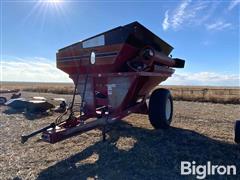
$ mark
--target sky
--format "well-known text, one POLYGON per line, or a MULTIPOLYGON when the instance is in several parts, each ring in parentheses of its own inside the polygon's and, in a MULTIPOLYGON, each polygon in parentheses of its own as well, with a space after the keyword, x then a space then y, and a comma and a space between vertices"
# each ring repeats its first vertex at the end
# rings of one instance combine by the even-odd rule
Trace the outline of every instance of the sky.
POLYGON ((240 0, 220 1, 200 1, 196 0, 168 1, 164 0, 160 1, 91 1, 69 0, 1 0, 1 50, 0 81, 22 81, 45 82, 72 82, 66 74, 56 68, 55 56, 58 49, 116 27, 137 21, 149 29, 161 38, 173 46, 172 56, 187 60, 184 69, 176 69, 176 73, 163 84, 172 85, 197 85, 220 86, 240 86, 240 68, 239 37, 240 31, 239 24, 240 0))

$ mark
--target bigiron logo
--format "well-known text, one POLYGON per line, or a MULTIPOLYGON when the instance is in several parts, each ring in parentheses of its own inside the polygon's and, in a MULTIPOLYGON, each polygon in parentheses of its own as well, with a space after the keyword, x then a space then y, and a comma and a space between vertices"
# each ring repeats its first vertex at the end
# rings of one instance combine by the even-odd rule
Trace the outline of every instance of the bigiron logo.
POLYGON ((197 179, 204 179, 208 176, 221 175, 236 175, 237 171, 237 169, 235 165, 213 165, 210 160, 204 165, 199 165, 194 161, 190 162, 186 161, 181 161, 181 175, 192 175, 196 176, 197 179))

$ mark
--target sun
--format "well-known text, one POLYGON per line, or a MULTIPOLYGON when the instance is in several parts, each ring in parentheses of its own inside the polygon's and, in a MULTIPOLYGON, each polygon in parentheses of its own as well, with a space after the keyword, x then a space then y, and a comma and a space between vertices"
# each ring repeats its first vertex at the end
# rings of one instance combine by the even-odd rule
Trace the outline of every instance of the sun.
POLYGON ((45 1, 46 3, 59 4, 63 2, 63 0, 62 0, 47 0, 45 1))
POLYGON ((42 2, 50 4, 60 4, 64 1, 62 0, 42 0, 44 1, 40 1, 42 2))
POLYGON ((56 4, 54 5, 60 4, 64 2, 64 0, 38 0, 38 3, 45 4, 56 4))
POLYGON ((53 7, 58 10, 59 10, 60 7, 63 6, 63 5, 65 1, 63 0, 40 0, 38 1, 41 7, 42 4, 42 6, 53 7))

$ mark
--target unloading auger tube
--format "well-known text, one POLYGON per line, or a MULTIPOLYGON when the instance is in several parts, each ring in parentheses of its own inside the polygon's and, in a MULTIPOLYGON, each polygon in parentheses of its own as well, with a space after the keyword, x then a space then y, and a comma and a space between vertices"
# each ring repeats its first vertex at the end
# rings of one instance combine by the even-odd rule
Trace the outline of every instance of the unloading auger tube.
POLYGON ((173 58, 169 57, 162 53, 155 50, 151 47, 146 47, 141 50, 140 51, 137 57, 132 60, 129 60, 127 63, 130 68, 135 71, 149 71, 153 65, 162 66, 172 67, 179 68, 184 68, 185 62, 184 60, 177 58, 173 58))

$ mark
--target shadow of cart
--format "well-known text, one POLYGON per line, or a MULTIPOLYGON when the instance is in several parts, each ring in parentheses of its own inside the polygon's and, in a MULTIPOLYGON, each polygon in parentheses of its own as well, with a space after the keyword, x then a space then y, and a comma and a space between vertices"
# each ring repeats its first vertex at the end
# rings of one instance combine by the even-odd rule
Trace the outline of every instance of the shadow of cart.
MULTIPOLYGON (((181 161, 195 161, 199 164, 206 164, 208 160, 213 164, 232 165, 236 165, 237 168, 240 167, 240 161, 239 146, 215 140, 200 134, 191 130, 176 128, 171 128, 167 130, 159 130, 159 131, 140 128, 141 127, 134 127, 126 122, 120 122, 118 126, 114 126, 113 130, 109 134, 109 138, 105 143, 99 142, 78 153, 67 158, 44 170, 39 174, 38 179, 85 179, 89 178, 98 179, 187 179, 185 178, 195 179, 194 176, 180 176, 180 165, 181 161), (118 149, 117 143, 120 138, 130 138, 135 139, 135 144, 128 150, 118 149), (93 155, 94 154, 98 154, 98 159, 93 163, 83 163, 84 160, 93 155)), ((226 176, 208 176, 212 179, 226 179, 226 176)), ((238 173, 237 176, 233 177, 228 176, 228 178, 238 179, 240 176, 238 173)))

